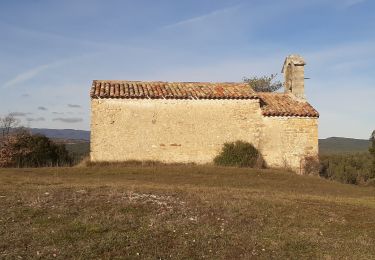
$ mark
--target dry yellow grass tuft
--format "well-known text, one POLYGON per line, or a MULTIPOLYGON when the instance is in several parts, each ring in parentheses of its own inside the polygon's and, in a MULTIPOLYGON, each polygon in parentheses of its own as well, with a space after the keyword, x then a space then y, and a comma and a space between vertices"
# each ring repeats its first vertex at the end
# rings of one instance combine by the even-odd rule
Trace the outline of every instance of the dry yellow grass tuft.
POLYGON ((210 259, 287 258, 328 258, 369 259, 375 257, 375 188, 345 185, 310 176, 300 176, 290 173, 272 170, 256 170, 241 168, 227 168, 204 166, 155 166, 151 167, 100 167, 21 169, 0 169, 0 258, 55 258, 60 259, 75 258, 196 259, 206 258, 210 259))

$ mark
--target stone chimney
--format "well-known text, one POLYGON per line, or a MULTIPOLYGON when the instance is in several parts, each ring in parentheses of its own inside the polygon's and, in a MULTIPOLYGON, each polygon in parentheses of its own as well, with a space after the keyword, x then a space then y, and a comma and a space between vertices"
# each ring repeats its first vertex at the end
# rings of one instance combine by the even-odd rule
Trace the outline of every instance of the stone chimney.
POLYGON ((300 55, 292 54, 285 58, 284 65, 283 64, 282 72, 284 75, 284 81, 285 93, 291 93, 296 96, 296 97, 301 99, 305 99, 304 86, 304 65, 306 64, 304 60, 300 55))

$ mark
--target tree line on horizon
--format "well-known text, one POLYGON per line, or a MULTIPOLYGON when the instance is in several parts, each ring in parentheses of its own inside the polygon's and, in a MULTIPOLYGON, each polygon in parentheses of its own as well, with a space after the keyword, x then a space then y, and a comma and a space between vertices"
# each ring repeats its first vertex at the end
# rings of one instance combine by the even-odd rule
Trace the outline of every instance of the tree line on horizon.
POLYGON ((360 184, 371 185, 375 186, 375 129, 370 136, 371 145, 368 152, 356 153, 339 153, 320 155, 320 169, 319 173, 321 177, 345 183, 352 184, 360 184))

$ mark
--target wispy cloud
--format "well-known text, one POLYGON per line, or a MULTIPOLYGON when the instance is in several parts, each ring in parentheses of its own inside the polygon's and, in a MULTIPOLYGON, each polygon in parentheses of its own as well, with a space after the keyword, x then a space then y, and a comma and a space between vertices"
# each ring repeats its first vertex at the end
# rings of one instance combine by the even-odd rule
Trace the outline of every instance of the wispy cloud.
POLYGON ((81 108, 81 106, 76 104, 68 104, 68 107, 73 108, 81 108))
POLYGON ((101 44, 95 41, 84 40, 76 37, 69 37, 65 35, 58 34, 44 31, 40 30, 35 30, 17 25, 9 23, 2 21, 0 21, 0 26, 9 30, 13 32, 17 32, 18 34, 27 36, 28 38, 32 38, 32 37, 40 39, 58 42, 66 44, 73 44, 80 45, 88 47, 93 47, 110 46, 110 44, 105 43, 101 44))
POLYGON ((360 4, 366 1, 367 0, 347 0, 345 1, 344 2, 344 7, 349 7, 360 4))
POLYGON ((6 88, 13 87, 20 84, 26 82, 24 81, 30 80, 34 78, 40 74, 50 69, 55 68, 68 63, 88 57, 95 55, 94 53, 90 53, 92 54, 82 55, 78 56, 59 60, 53 62, 38 66, 18 74, 13 78, 9 80, 3 84, 3 88, 6 88))
POLYGON ((173 68, 161 69, 154 72, 156 74, 149 74, 155 78, 167 79, 170 81, 216 81, 231 82, 229 81, 237 82, 242 81, 243 77, 249 77, 276 73, 281 70, 284 55, 276 52, 259 58, 245 59, 230 59, 232 60, 225 59, 217 60, 214 62, 191 65, 192 64, 173 68))
POLYGON ((197 23, 201 22, 207 19, 219 16, 237 9, 241 6, 239 5, 234 5, 236 6, 232 6, 222 9, 215 10, 209 13, 204 14, 199 16, 194 17, 184 20, 165 26, 161 28, 163 30, 172 29, 197 23))
POLYGON ((27 118, 25 119, 29 122, 34 122, 45 121, 45 118, 43 117, 40 117, 36 118, 27 118))
POLYGON ((63 115, 65 113, 61 112, 52 112, 52 114, 59 115, 63 115))
MULTIPOLYGON (((126 49, 136 51, 148 51, 148 48, 143 48, 139 46, 135 45, 129 45, 122 43, 117 43, 103 39, 105 41, 97 41, 87 40, 77 37, 70 37, 66 35, 58 34, 44 31, 40 30, 36 30, 9 23, 0 20, 0 29, 5 28, 10 31, 15 32, 27 38, 43 39, 43 41, 49 41, 66 45, 71 45, 77 47, 82 47, 86 49, 93 50, 97 54, 107 50, 121 50, 126 49)), ((91 54, 87 56, 92 56, 91 54)))
POLYGON ((43 106, 39 106, 38 109, 39 110, 43 111, 47 111, 48 109, 47 108, 43 106))
POLYGON ((21 97, 24 98, 30 97, 30 95, 26 93, 24 94, 22 94, 21 97))
POLYGON ((81 122, 84 120, 81 118, 63 118, 59 117, 61 118, 54 118, 53 121, 60 121, 66 123, 76 123, 81 122))
POLYGON ((360 76, 361 80, 360 86, 366 85, 366 75, 366 71, 371 69, 375 55, 375 41, 365 41, 359 42, 352 42, 335 44, 309 52, 302 53, 307 63, 307 68, 306 76, 308 77, 312 76, 311 83, 322 85, 326 85, 330 82, 337 86, 348 83, 348 79, 357 81, 360 76))
POLYGON ((3 88, 7 88, 15 86, 33 78, 39 74, 51 68, 56 67, 67 61, 65 60, 59 60, 61 61, 57 61, 50 63, 38 66, 35 67, 31 69, 21 73, 15 76, 15 77, 8 81, 3 84, 3 88))
POLYGON ((330 46, 326 48, 321 48, 316 51, 308 52, 304 54, 307 58, 307 62, 311 62, 323 64, 331 63, 336 62, 342 60, 349 60, 353 62, 355 60, 360 59, 362 60, 367 57, 373 57, 375 52, 375 41, 371 40, 373 41, 354 42, 335 45, 330 46))
POLYGON ((30 115, 33 113, 16 112, 12 112, 8 114, 15 117, 24 117, 28 115, 30 115))

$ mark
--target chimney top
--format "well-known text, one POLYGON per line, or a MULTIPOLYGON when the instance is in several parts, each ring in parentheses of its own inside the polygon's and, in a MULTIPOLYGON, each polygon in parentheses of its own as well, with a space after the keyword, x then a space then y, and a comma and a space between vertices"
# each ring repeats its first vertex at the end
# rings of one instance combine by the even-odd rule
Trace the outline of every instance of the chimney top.
POLYGON ((287 56, 284 62, 283 67, 281 72, 284 73, 285 70, 288 65, 292 64, 296 66, 302 66, 306 65, 305 61, 304 61, 303 57, 297 54, 292 54, 288 56, 287 56))
POLYGON ((301 56, 296 54, 288 55, 285 60, 283 65, 282 72, 284 75, 284 81, 285 93, 290 93, 301 100, 305 100, 304 85, 304 65, 306 65, 305 61, 301 56))

